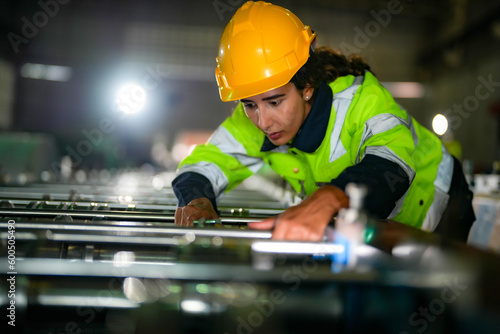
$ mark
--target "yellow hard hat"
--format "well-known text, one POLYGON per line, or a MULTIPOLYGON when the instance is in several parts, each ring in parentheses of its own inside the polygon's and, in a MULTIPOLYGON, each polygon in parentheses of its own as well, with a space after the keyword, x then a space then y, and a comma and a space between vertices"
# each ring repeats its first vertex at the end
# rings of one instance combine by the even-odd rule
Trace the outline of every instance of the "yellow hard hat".
POLYGON ((316 36, 309 26, 304 25, 298 17, 288 10, 282 7, 261 1, 256 2, 248 1, 238 9, 225 28, 221 38, 215 73, 222 101, 232 101, 256 95, 287 84, 294 75, 306 62, 309 56, 309 49, 316 36))

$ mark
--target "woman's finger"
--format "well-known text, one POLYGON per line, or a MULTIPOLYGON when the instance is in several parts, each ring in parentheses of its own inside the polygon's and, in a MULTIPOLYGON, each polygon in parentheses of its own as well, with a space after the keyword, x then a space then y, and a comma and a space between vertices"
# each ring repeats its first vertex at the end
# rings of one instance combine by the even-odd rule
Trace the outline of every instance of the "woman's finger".
POLYGON ((248 223, 248 227, 254 229, 259 229, 266 230, 273 229, 275 225, 276 219, 276 217, 272 217, 259 222, 250 222, 248 223))

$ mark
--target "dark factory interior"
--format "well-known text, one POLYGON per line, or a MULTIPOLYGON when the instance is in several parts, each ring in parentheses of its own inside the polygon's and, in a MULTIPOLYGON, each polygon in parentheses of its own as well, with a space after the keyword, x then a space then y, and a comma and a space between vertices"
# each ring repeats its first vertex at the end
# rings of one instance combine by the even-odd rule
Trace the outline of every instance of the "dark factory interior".
MULTIPOLYGON (((271 2, 291 11, 316 34, 314 47, 324 46, 364 60, 399 112, 412 115, 401 121, 422 151, 408 155, 391 148, 404 140, 395 136, 384 148, 397 156, 386 165, 408 166, 437 155, 431 189, 422 185, 419 177, 428 169, 407 167, 416 174, 392 203, 391 215, 377 215, 371 208, 379 205, 370 181, 338 186, 346 174, 341 169, 326 180, 315 179, 314 193, 307 189, 308 178, 297 186, 289 180, 303 171, 294 165, 289 174, 281 173, 263 151, 267 141, 279 149, 297 155, 293 140, 277 145, 283 133, 255 135, 262 149, 253 156, 241 141, 229 154, 219 137, 235 141, 253 132, 243 127, 228 130, 240 105, 256 127, 244 98, 224 101, 221 77, 215 74, 224 56, 221 36, 247 4, 241 0, 160 1, 156 0, 0 0, 0 277, 1 333, 121 333, 368 333, 498 333, 500 322, 500 0, 276 0, 271 2), (328 215, 317 239, 277 237, 294 208, 321 207, 302 220, 312 222, 325 208, 318 196, 335 187, 347 201, 328 215), (259 168, 245 164, 246 177, 220 187, 213 179, 219 174, 232 181, 235 164, 257 156, 269 164, 259 168), (213 215, 191 217, 187 227, 182 218, 197 199, 206 199, 213 215), (467 205, 474 214, 463 240, 456 240, 450 231, 464 219, 467 205), (453 182, 463 173, 466 202, 451 205, 453 182), (450 202, 437 202, 440 176, 452 182, 444 192, 450 202), (435 202, 407 203, 413 191, 420 191, 435 202), (412 224, 403 220, 405 209, 426 220, 412 224), (446 155, 452 163, 444 176, 440 174, 446 155), (449 230, 444 230, 442 217, 454 217, 449 230), (425 225, 439 203, 437 221, 425 225), (203 194, 194 186, 201 180, 208 182, 203 194), (274 221, 270 228, 255 228, 255 223, 274 221), (182 198, 188 186, 194 189, 185 202, 182 198), (416 140, 424 134, 433 140, 416 140), (220 152, 229 156, 218 162, 220 152)), ((393 193, 406 180, 390 171, 372 178, 385 181, 393 193)), ((300 92, 307 112, 319 109, 321 85, 311 100, 300 92)), ((344 122, 333 90, 332 146, 337 123, 344 122)), ((361 140, 384 136, 368 120, 361 140)), ((353 159, 347 171, 369 163, 353 159)), ((270 88, 243 97, 247 99, 271 92, 270 88)), ((249 51, 231 64, 253 56, 249 51)), ((236 42, 226 47, 236 55, 236 42)), ((319 159, 320 149, 306 159, 319 159)), ((248 69, 256 68, 258 63, 248 60, 248 69)), ((305 121, 295 137, 305 132, 305 121)), ((354 142, 346 148, 363 149, 354 142)), ((258 26, 241 24, 238 30, 258 26)))

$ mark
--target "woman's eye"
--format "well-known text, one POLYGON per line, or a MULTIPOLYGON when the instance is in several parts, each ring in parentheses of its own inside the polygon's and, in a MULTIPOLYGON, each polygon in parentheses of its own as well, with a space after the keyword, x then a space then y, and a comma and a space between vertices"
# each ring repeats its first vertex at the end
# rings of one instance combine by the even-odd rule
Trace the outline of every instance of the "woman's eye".
POLYGON ((274 101, 270 101, 269 103, 273 106, 278 106, 281 102, 280 100, 276 100, 274 101))
POLYGON ((251 103, 247 103, 243 104, 243 107, 246 109, 253 109, 255 106, 255 104, 251 103))

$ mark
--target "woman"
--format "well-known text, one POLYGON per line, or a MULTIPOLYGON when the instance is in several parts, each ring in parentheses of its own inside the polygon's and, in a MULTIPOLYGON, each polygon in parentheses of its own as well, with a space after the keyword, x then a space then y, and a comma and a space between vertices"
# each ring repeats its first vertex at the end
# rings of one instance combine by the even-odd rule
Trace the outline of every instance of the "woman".
POLYGON ((327 48, 314 49, 316 34, 290 11, 270 3, 249 1, 238 10, 226 27, 221 38, 216 73, 221 99, 226 102, 240 100, 231 117, 225 120, 205 145, 200 145, 179 166, 179 174, 172 184, 179 201, 176 217, 176 224, 189 225, 198 218, 217 219, 217 198, 257 171, 266 163, 288 180, 296 191, 308 197, 298 205, 288 209, 278 216, 248 225, 253 228, 273 229, 273 239, 318 241, 322 237, 326 226, 340 209, 348 206, 349 200, 344 191, 346 185, 351 182, 365 185, 368 189, 366 208, 373 217, 390 219, 429 231, 435 231, 465 242, 474 217, 471 205, 472 196, 458 162, 450 156, 437 137, 420 125, 399 106, 371 72, 369 66, 356 56, 348 57, 327 48), (461 210, 452 212, 455 206, 461 210))

